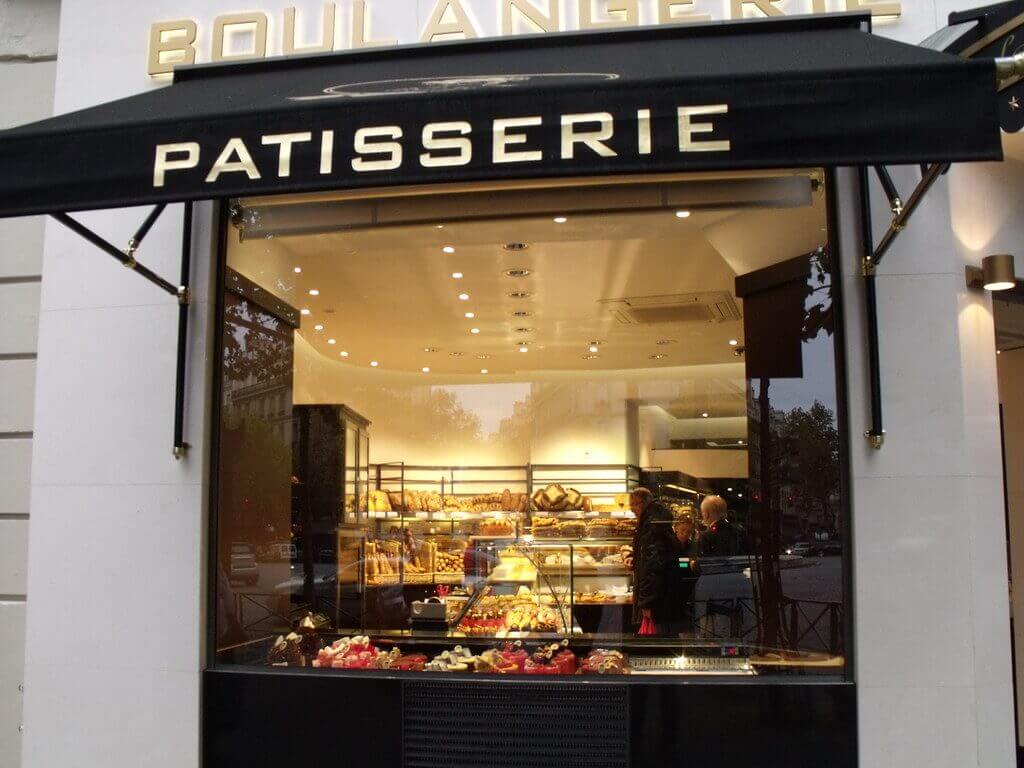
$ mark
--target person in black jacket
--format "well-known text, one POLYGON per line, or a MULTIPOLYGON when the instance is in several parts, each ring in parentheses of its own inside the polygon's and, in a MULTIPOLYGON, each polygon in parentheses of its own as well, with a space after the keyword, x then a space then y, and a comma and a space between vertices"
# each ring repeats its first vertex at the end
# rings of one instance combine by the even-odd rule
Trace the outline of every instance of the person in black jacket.
POLYGON ((699 540, 699 552, 702 557, 720 557, 746 555, 742 530, 728 519, 728 507, 726 502, 721 496, 709 495, 701 502, 701 514, 706 527, 699 540))
POLYGON ((645 618, 652 618, 657 635, 669 636, 677 634, 684 616, 682 582, 676 573, 680 547, 672 528, 673 519, 670 513, 654 500, 653 494, 647 489, 641 488, 630 493, 630 508, 639 520, 633 542, 633 623, 638 628, 645 618))

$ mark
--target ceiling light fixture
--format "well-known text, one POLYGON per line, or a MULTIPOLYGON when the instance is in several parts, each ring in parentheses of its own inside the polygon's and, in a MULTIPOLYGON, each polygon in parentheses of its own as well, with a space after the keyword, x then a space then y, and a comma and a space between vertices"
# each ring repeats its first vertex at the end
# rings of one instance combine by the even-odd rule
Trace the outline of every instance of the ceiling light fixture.
POLYGON ((430 368, 428 367, 422 367, 421 370, 421 372, 425 373, 429 373, 430 372, 430 368))
POLYGON ((375 360, 370 362, 370 366, 375 368, 379 366, 379 362, 375 360))
POLYGON ((453 351, 448 354, 453 357, 460 357, 464 355, 464 353, 460 351, 453 351))
POLYGON ((307 316, 311 314, 311 311, 307 308, 303 308, 299 311, 301 315, 307 316))
POLYGON ((729 339, 728 342, 729 345, 734 347, 738 345, 738 340, 736 339, 729 339))
POLYGON ((742 440, 738 440, 738 444, 741 445, 745 444, 744 443, 744 441, 742 440))
POLYGON ((310 289, 308 292, 310 296, 319 296, 320 292, 318 289, 310 289))
POLYGON ((442 248, 443 252, 447 254, 451 254, 455 253, 455 249, 452 245, 447 245, 442 248))
POLYGON ((527 268, 511 268, 513 269, 506 270, 504 274, 509 277, 520 278, 525 277, 531 274, 531 270, 527 268))
POLYGON ((507 243, 502 246, 504 250, 511 251, 522 251, 528 249, 529 245, 524 243, 518 242, 510 242, 512 243, 507 243))
POLYGON ((477 358, 475 359, 485 360, 490 358, 490 355, 486 354, 478 354, 474 356, 477 358))
POLYGON ((473 334, 478 334, 480 333, 480 329, 476 327, 474 327, 469 330, 473 334))
POLYGON ((336 339, 332 338, 329 338, 327 343, 330 345, 335 345, 336 343, 336 339))
POLYGON ((523 345, 519 347, 519 352, 524 353, 528 352, 528 347, 524 345, 523 345))
POLYGON ((599 341, 591 341, 587 350, 591 353, 597 353, 599 350, 599 341))
POLYGON ((485 369, 481 369, 480 372, 482 374, 487 374, 489 373, 488 369, 484 368, 485 369))
POLYGON ((460 293, 458 296, 459 300, 466 301, 470 298, 469 294, 465 293, 460 293))
POLYGON ((733 490, 733 488, 731 487, 727 487, 727 492, 732 492, 733 490))
POLYGON ((462 279, 464 276, 462 272, 454 272, 450 274, 453 279, 462 279))
POLYGON ((667 357, 667 355, 658 353, 660 354, 655 354, 649 355, 649 359, 656 360, 663 359, 667 357))
POLYGON ((553 222, 557 224, 563 224, 567 222, 567 217, 563 216, 557 216, 553 218, 553 222))
POLYGON ((702 412, 701 415, 703 418, 707 418, 709 417, 709 413, 707 412, 702 412))
POLYGON ((443 224, 438 224, 434 226, 437 229, 443 229, 445 225, 443 224))
POLYGON ((324 326, 322 324, 318 324, 314 326, 314 330, 319 332, 324 330, 324 326))
POLYGON ((464 317, 467 319, 472 319, 475 317, 475 313, 471 311, 469 312, 464 313, 464 317))
POLYGON ((437 351, 437 348, 431 347, 425 347, 422 352, 429 353, 433 353, 437 351))
POLYGON ((346 358, 350 355, 349 354, 347 351, 342 351, 339 353, 341 357, 346 358))
POLYGON ((297 266, 293 268, 294 273, 298 274, 302 272, 302 268, 299 266, 297 266))
POLYGON ((682 219, 688 218, 692 214, 687 210, 678 210, 674 213, 676 217, 682 219))

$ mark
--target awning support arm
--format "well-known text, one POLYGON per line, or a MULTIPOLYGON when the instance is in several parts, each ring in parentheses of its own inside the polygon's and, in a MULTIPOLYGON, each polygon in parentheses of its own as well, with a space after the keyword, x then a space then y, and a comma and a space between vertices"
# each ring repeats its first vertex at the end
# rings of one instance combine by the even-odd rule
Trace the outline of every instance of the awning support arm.
POLYGON ((174 285, 137 261, 135 254, 144 239, 166 207, 164 202, 153 208, 129 241, 127 248, 122 251, 66 213, 51 213, 52 217, 92 244, 167 293, 175 297, 179 305, 174 416, 174 437, 173 454, 176 459, 184 457, 190 445, 184 441, 184 413, 187 359, 188 309, 191 302, 190 282, 193 204, 186 201, 184 211, 180 283, 174 285))
POLYGON ((190 446, 183 438, 187 357, 188 317, 190 298, 191 255, 193 206, 192 202, 185 202, 182 238, 180 289, 185 300, 179 302, 174 421, 174 439, 173 454, 176 460, 183 458, 190 446))
POLYGON ((894 216, 887 230, 878 243, 874 245, 870 204, 869 175, 866 167, 858 168, 858 179, 861 213, 863 255, 862 268, 865 290, 871 422, 864 434, 874 449, 880 449, 884 443, 885 431, 883 427, 876 278, 875 273, 878 265, 925 195, 935 182, 948 168, 949 164, 938 163, 922 167, 922 179, 914 189, 904 205, 897 207, 896 203, 900 202, 894 185, 886 170, 876 165, 875 170, 892 206, 894 216))
POLYGON ((868 172, 866 167, 859 167, 858 172, 858 183, 860 200, 865 294, 871 422, 864 434, 874 449, 879 450, 884 442, 884 436, 881 394, 879 342, 875 272, 873 266, 869 269, 867 265, 872 264, 872 254, 874 250, 868 172))
POLYGON ((135 236, 130 239, 128 248, 122 251, 66 213, 51 213, 52 217, 98 248, 104 251, 119 261, 126 267, 133 270, 158 287, 173 296, 179 297, 179 288, 136 261, 134 254, 141 242, 166 205, 160 204, 152 211, 139 229, 135 236))
POLYGON ((891 210, 894 215, 898 215, 902 210, 903 204, 895 185, 888 171, 884 166, 876 165, 874 169, 879 181, 882 186, 889 201, 891 210))

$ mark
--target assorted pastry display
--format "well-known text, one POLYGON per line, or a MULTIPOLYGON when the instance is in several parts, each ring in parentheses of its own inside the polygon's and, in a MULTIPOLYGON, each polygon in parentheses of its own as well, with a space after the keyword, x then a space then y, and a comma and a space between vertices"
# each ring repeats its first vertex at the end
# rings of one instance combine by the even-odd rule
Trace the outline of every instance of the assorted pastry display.
POLYGON ((532 519, 530 531, 535 538, 582 538, 595 539, 632 538, 636 529, 636 518, 620 518, 598 517, 585 520, 581 519, 562 520, 556 517, 547 515, 535 515, 532 519))
POLYGON ((577 658, 567 640, 538 646, 531 651, 523 647, 522 641, 507 641, 499 646, 474 653, 470 648, 459 645, 443 651, 430 659, 423 653, 404 653, 398 646, 383 651, 367 635, 341 638, 318 650, 309 662, 294 654, 275 662, 279 647, 288 646, 291 641, 281 637, 271 650, 270 663, 279 666, 310 666, 321 669, 380 670, 502 674, 549 675, 603 674, 629 674, 628 657, 616 650, 594 649, 581 659, 577 658))
POLYGON ((575 605, 620 605, 633 603, 631 594, 624 594, 612 593, 601 590, 587 591, 574 593, 573 599, 575 605))
POLYGON ((556 599, 551 595, 533 593, 528 587, 522 586, 515 594, 505 595, 486 594, 476 600, 460 621, 456 631, 469 636, 500 636, 508 632, 562 632, 566 630, 556 599))
MULTIPOLYGON (((515 493, 506 488, 502 491, 473 495, 456 495, 410 489, 396 490, 371 490, 360 497, 360 507, 372 514, 403 513, 419 513, 476 515, 494 512, 501 512, 525 514, 530 509, 530 497, 524 493, 515 493)), ((355 497, 350 495, 346 500, 346 511, 354 511, 355 497)))
POLYGON ((317 625, 312 616, 307 614, 299 623, 295 630, 283 636, 278 636, 268 653, 268 663, 273 666, 310 666, 320 651, 322 644, 317 625))

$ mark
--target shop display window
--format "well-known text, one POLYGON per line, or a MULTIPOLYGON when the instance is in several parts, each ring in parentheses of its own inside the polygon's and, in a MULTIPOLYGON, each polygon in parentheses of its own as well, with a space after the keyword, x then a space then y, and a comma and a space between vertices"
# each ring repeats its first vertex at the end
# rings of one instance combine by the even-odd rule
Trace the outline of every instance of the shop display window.
POLYGON ((449 674, 778 676, 847 676, 850 614, 838 306, 828 184, 821 170, 475 185, 234 200, 226 214, 221 258, 222 318, 214 464, 214 658, 216 664, 449 674))

